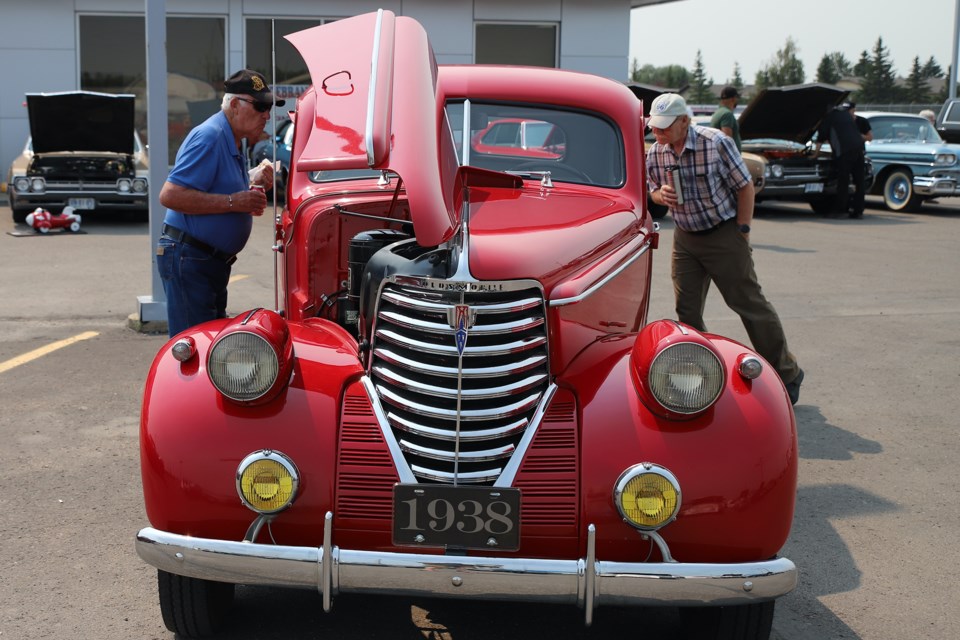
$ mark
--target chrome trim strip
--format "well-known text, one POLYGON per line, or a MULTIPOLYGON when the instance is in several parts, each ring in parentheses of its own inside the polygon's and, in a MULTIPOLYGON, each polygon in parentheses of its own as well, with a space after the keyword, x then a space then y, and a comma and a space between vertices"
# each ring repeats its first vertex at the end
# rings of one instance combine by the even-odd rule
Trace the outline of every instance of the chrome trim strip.
POLYGON ((643 245, 635 254, 599 281, 587 289, 582 293, 576 296, 548 301, 550 307, 557 307, 580 302, 600 289, 630 266, 651 248, 651 238, 648 236, 643 245))
POLYGON ((188 577, 256 586, 297 587, 322 590, 325 597, 343 593, 371 593, 407 597, 438 597, 535 602, 574 605, 587 609, 588 614, 601 605, 630 606, 675 606, 679 603, 719 606, 749 604, 773 599, 793 591, 798 580, 795 564, 785 557, 759 562, 719 564, 695 563, 652 563, 605 561, 590 557, 589 543, 587 558, 554 560, 535 558, 431 555, 427 554, 353 550, 332 546, 324 534, 324 548, 247 543, 184 536, 147 527, 138 532, 135 544, 138 555, 147 563, 163 571, 188 577))
MULTIPOLYGON (((452 357, 459 355, 455 346, 445 345, 437 345, 412 339, 408 336, 399 334, 388 329, 377 328, 376 336, 395 344, 408 347, 420 352, 424 352, 452 357)), ((498 344, 487 347, 467 347, 464 351, 464 357, 475 355, 506 355, 538 347, 546 343, 546 338, 538 337, 520 340, 509 343, 498 344)))
MULTIPOLYGON (((532 329, 544 325, 544 319, 540 317, 528 317, 512 322, 495 324, 475 325, 470 327, 470 335, 491 335, 508 334, 532 329)), ((452 335, 456 332, 447 322, 441 323, 431 322, 414 318, 390 311, 382 311, 379 317, 388 319, 392 324, 425 332, 452 335)), ((481 308, 474 307, 472 310, 480 311, 481 308)))
POLYGON ((368 376, 363 376, 361 380, 372 407, 383 437, 386 443, 401 483, 414 483, 416 480, 399 447, 398 443, 390 426, 374 384, 368 376))
MULTIPOLYGON (((388 300, 397 306, 431 311, 445 315, 456 306, 445 303, 436 303, 418 299, 400 293, 394 290, 383 291, 382 299, 388 300)), ((479 314, 504 313, 515 313, 542 306, 542 300, 538 298, 527 298, 511 302, 487 304, 482 302, 473 302, 472 309, 479 314)))
POLYGON ((367 100, 367 120, 365 126, 365 138, 368 166, 373 167, 375 163, 373 133, 374 126, 376 89, 378 81, 378 73, 383 15, 382 7, 377 13, 372 54, 370 83, 367 100))
POLYGON ((584 573, 584 599, 585 621, 586 626, 591 626, 593 619, 593 612, 595 605, 597 581, 596 580, 596 530, 595 525, 591 524, 588 527, 587 550, 587 556, 585 560, 584 573))
POLYGON ((530 425, 526 430, 517 447, 517 451, 505 467, 503 472, 493 486, 506 487, 512 487, 516 475, 528 449, 543 420, 546 410, 556 393, 558 388, 555 383, 551 383, 545 391, 533 416, 530 425))
POLYGON ((464 483, 469 484, 477 484, 491 482, 495 480, 501 472, 501 468, 496 468, 470 472, 449 472, 413 465, 414 472, 417 477, 451 485, 464 483))
MULTIPOLYGON (((456 368, 428 364, 415 361, 400 355, 386 348, 375 348, 374 353, 376 357, 401 368, 446 377, 455 377, 459 374, 456 368)), ((541 366, 545 360, 547 356, 531 356, 522 361, 511 362, 509 367, 464 367, 463 372, 463 377, 468 379, 475 378, 499 377, 508 374, 518 374, 541 366)))
POLYGON ((449 388, 433 385, 428 385, 420 381, 407 378, 392 370, 376 364, 372 370, 372 374, 398 387, 423 395, 452 399, 459 397, 467 399, 484 399, 504 397, 527 391, 543 383, 547 378, 546 374, 533 375, 510 384, 484 388, 466 389, 449 388))
POLYGON ((462 421, 487 420, 502 418, 507 418, 527 410, 536 404, 539 396, 534 394, 516 402, 486 409, 467 410, 459 411, 439 408, 414 402, 410 399, 399 395, 386 388, 379 388, 380 397, 391 405, 402 407, 411 412, 416 414, 444 420, 458 420, 462 421))
POLYGON ((494 449, 475 451, 460 451, 456 453, 427 447, 401 439, 399 443, 402 450, 411 452, 426 458, 443 461, 454 461, 456 457, 473 462, 482 462, 502 459, 513 454, 515 447, 511 444, 504 445, 494 449))
POLYGON ((321 593, 324 612, 330 613, 332 607, 333 585, 332 581, 333 571, 333 563, 331 559, 332 553, 332 540, 333 516, 332 512, 327 511, 324 518, 323 545, 319 560, 322 580, 319 586, 321 593))
MULTIPOLYGON (((425 437, 452 442, 456 439, 456 431, 441 429, 415 423, 391 412, 386 416, 393 427, 406 432, 425 437)), ((529 423, 525 418, 508 425, 496 428, 480 430, 473 430, 460 434, 460 440, 465 441, 478 441, 508 437, 524 430, 529 423)))

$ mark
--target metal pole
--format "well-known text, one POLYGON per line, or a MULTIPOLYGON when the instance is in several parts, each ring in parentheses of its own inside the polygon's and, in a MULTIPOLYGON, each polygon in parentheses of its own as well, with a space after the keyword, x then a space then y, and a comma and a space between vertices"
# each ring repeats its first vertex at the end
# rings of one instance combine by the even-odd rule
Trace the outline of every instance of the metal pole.
POLYGON ((166 34, 166 0, 145 0, 147 107, 148 137, 150 162, 149 177, 149 217, 150 239, 149 250, 152 280, 151 295, 138 297, 139 319, 141 326, 145 323, 165 323, 167 319, 165 295, 157 269, 155 252, 165 211, 159 203, 159 192, 168 175, 168 131, 167 127, 168 109, 167 85, 166 34))
POLYGON ((952 59, 948 80, 949 84, 949 90, 948 94, 951 99, 956 98, 956 91, 958 72, 958 52, 960 52, 960 0, 957 0, 955 8, 955 24, 953 40, 952 59))

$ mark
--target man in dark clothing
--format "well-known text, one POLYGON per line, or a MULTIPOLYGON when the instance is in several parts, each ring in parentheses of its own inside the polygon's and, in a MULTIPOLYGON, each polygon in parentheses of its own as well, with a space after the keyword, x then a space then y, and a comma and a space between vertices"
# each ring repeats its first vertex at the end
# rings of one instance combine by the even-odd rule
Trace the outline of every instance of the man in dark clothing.
POLYGON ((837 188, 835 216, 846 216, 849 210, 851 218, 862 218, 865 206, 865 159, 864 136, 861 132, 852 109, 854 103, 843 103, 828 114, 821 124, 818 135, 817 153, 824 142, 829 142, 835 161, 837 173, 837 188), (850 202, 849 185, 852 177, 855 190, 852 203, 850 202))

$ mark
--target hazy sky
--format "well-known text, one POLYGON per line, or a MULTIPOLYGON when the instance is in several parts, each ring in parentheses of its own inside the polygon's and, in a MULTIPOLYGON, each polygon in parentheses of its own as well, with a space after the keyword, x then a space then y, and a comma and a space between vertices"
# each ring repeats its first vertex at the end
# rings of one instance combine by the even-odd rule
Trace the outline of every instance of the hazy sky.
POLYGON ((854 65, 864 50, 872 54, 877 38, 881 36, 898 76, 909 76, 914 57, 919 56, 922 65, 932 55, 945 71, 952 61, 954 30, 958 0, 680 0, 660 5, 631 10, 630 59, 656 66, 679 64, 692 71, 699 48, 707 75, 722 84, 732 77, 735 63, 739 63, 742 80, 751 85, 758 70, 768 65, 790 36, 797 45, 807 81, 814 81, 817 68, 824 53, 839 51, 854 65))

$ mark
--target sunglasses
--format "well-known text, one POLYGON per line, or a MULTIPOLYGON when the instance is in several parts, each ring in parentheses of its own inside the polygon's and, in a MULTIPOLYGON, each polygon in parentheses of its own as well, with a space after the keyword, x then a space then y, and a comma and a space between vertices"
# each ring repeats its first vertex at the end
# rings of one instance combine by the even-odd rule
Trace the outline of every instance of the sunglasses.
POLYGON ((273 107, 273 103, 265 103, 257 102, 252 100, 248 100, 241 98, 236 98, 243 102, 250 104, 254 110, 260 113, 264 113, 269 111, 273 107))

